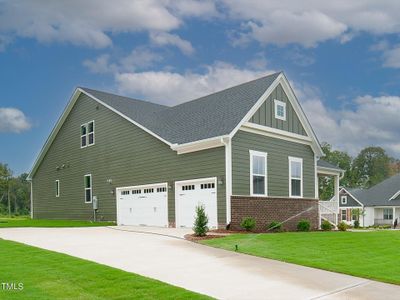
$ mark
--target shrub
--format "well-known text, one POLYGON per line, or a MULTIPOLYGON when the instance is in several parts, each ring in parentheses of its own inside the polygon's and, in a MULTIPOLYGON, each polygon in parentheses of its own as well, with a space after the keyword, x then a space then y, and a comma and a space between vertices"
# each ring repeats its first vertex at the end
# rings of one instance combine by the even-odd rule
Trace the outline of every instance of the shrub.
POLYGON ((302 220, 301 219, 297 225, 297 229, 298 231, 302 231, 307 232, 305 231, 310 231, 310 224, 309 220, 303 219, 302 220))
POLYGON ((276 221, 272 221, 271 223, 267 225, 266 229, 268 230, 266 231, 273 231, 278 232, 276 231, 281 231, 282 225, 282 223, 276 221))
POLYGON ((321 223, 321 229, 324 231, 328 231, 332 230, 332 226, 333 227, 331 223, 329 221, 325 220, 321 223))
POLYGON ((246 230, 246 231, 250 231, 254 229, 256 225, 256 223, 255 219, 251 217, 246 217, 248 218, 245 218, 241 221, 240 226, 246 230))
POLYGON ((338 227, 338 230, 342 231, 346 231, 348 227, 348 225, 344 222, 343 221, 339 223, 337 227, 338 227))
POLYGON ((355 220, 354 223, 354 228, 359 228, 360 226, 360 222, 357 220, 355 220))
POLYGON ((196 206, 196 218, 195 220, 193 229, 196 236, 205 236, 209 229, 207 225, 208 225, 208 217, 205 212, 205 207, 202 205, 198 206, 196 206))

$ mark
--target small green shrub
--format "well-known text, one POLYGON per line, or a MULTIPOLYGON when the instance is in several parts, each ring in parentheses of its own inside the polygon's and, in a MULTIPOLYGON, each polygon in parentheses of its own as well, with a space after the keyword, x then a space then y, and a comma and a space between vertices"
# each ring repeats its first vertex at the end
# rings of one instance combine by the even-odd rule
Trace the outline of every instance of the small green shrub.
POLYGON ((254 218, 250 217, 246 217, 241 221, 240 226, 247 231, 250 231, 254 229, 256 225, 256 222, 254 218))
POLYGON ((268 224, 266 228, 268 232, 269 231, 272 231, 277 232, 281 231, 282 227, 282 223, 276 221, 272 221, 272 222, 268 224))
POLYGON ((360 226, 360 222, 357 220, 355 220, 354 223, 354 228, 359 228, 360 226))
POLYGON ((194 224, 193 230, 196 236, 205 236, 209 229, 207 225, 208 225, 208 217, 205 212, 205 207, 202 205, 198 206, 196 206, 196 218, 194 224))
POLYGON ((302 231, 307 232, 305 231, 310 231, 310 221, 306 219, 302 219, 302 221, 301 219, 297 225, 297 229, 298 231, 302 231))
POLYGON ((324 231, 328 231, 332 230, 332 226, 333 227, 331 223, 329 221, 325 220, 321 223, 321 229, 324 231))
POLYGON ((348 225, 344 222, 343 221, 339 223, 337 227, 338 227, 338 230, 342 231, 346 231, 348 227, 348 225))

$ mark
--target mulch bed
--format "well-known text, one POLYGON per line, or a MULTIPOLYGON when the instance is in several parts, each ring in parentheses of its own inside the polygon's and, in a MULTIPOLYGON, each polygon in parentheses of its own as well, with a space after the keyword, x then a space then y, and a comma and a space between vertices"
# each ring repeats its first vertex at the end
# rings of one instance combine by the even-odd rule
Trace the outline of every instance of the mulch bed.
POLYGON ((224 235, 219 235, 207 234, 207 235, 202 237, 196 236, 193 234, 186 234, 184 237, 185 239, 193 242, 197 242, 199 241, 211 239, 224 237, 224 235))

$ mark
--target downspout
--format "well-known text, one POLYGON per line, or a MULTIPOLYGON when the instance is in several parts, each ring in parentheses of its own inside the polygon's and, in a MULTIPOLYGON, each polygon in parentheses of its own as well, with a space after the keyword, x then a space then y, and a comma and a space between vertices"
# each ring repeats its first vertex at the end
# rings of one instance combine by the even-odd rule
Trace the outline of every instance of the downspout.
POLYGON ((232 161, 231 154, 232 156, 231 147, 231 141, 230 137, 224 137, 226 138, 221 138, 221 142, 224 144, 225 148, 225 174, 226 196, 226 225, 230 224, 231 220, 231 201, 232 185, 231 187, 232 181, 231 175, 232 173, 232 161))

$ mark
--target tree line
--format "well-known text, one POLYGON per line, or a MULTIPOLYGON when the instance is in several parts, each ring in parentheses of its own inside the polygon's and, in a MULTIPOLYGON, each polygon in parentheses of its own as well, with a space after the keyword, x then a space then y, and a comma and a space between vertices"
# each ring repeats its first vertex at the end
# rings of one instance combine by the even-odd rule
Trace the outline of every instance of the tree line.
MULTIPOLYGON (((324 160, 346 171, 343 177, 340 181, 340 186, 348 188, 369 188, 394 175, 400 172, 400 160, 399 160, 388 155, 385 150, 381 147, 370 146, 363 149, 355 157, 351 157, 347 152, 337 150, 333 150, 331 145, 327 143, 322 143, 322 149, 325 155, 324 160)), ((334 186, 332 177, 319 177, 319 185, 320 199, 325 200, 329 200, 333 195, 334 186)))
POLYGON ((0 163, 0 215, 25 215, 29 214, 30 210, 30 184, 27 180, 28 173, 24 173, 18 176, 13 176, 13 173, 7 164, 0 163))

